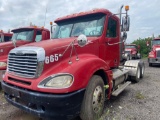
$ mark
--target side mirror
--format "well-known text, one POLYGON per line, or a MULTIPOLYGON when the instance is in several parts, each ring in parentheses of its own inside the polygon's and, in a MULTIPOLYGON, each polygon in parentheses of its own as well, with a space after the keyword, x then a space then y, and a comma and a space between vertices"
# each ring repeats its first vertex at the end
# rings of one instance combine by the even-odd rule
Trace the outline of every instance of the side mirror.
POLYGON ((84 47, 87 43, 88 42, 87 38, 84 34, 80 34, 82 35, 79 35, 77 39, 78 43, 78 44, 80 47, 84 47))
POLYGON ((124 16, 122 19, 122 26, 121 31, 129 31, 130 23, 130 17, 128 16, 124 16))
POLYGON ((51 34, 55 32, 57 24, 55 23, 50 22, 51 28, 50 32, 51 30, 51 34))

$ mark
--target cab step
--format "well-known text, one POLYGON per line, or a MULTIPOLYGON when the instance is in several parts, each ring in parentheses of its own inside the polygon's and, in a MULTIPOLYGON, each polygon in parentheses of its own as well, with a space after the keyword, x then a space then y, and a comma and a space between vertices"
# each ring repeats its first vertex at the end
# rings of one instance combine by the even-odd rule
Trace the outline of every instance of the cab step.
POLYGON ((128 81, 122 85, 116 90, 113 92, 112 91, 112 96, 117 96, 130 84, 132 83, 129 81, 128 81))

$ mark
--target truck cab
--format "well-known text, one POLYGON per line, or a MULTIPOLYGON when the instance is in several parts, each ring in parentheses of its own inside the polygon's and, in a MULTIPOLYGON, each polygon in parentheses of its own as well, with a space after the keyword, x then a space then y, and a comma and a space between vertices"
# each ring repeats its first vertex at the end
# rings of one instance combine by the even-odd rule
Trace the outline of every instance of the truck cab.
POLYGON ((13 34, 9 32, 7 33, 8 32, 3 32, 3 30, 0 30, 0 43, 5 42, 7 42, 11 40, 13 34))
POLYGON ((149 66, 153 66, 151 65, 156 64, 154 65, 158 64, 156 65, 160 64, 160 38, 154 38, 151 42, 151 51, 149 52, 148 59, 149 66))
POLYGON ((58 120, 64 120, 71 119, 79 115, 82 120, 98 120, 103 112, 105 99, 110 99, 110 95, 117 96, 132 82, 127 81, 128 75, 137 82, 143 77, 144 71, 144 64, 139 61, 127 61, 124 66, 120 66, 120 62, 122 58, 122 44, 126 37, 126 33, 129 29, 129 17, 127 14, 129 7, 126 7, 126 13, 121 23, 122 5, 119 13, 120 17, 117 17, 116 15, 105 9, 97 9, 85 12, 77 13, 58 18, 54 21, 57 25, 51 40, 32 43, 12 49, 9 54, 8 59, 8 66, 2 82, 2 86, 6 100, 13 105, 17 107, 40 117, 48 118, 58 120), (124 35, 120 35, 122 31, 124 35))
POLYGON ((127 60, 138 59, 142 58, 141 57, 139 52, 137 51, 139 51, 139 47, 135 44, 126 44, 125 47, 125 53, 127 56, 127 60))
POLYGON ((11 31, 13 34, 12 38, 9 41, 9 36, 10 38, 12 34, 7 33, 5 34, 3 34, 3 38, 5 41, 5 42, 0 43, 0 57, 1 55, 0 60, 0 77, 2 77, 2 75, 5 71, 7 66, 7 60, 9 51, 14 48, 17 47, 22 46, 20 45, 28 44, 33 42, 37 42, 45 40, 50 39, 50 32, 49 30, 42 27, 32 26, 28 26, 30 27, 23 27, 14 29, 11 31), (6 37, 4 35, 8 36, 6 37), (6 40, 5 39, 6 38, 7 38, 6 40))

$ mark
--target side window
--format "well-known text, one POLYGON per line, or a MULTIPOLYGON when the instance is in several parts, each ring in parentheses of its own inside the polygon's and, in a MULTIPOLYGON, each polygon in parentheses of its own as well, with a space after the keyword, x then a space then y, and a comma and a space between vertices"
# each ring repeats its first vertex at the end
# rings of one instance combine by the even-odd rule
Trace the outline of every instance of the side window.
POLYGON ((4 42, 7 42, 11 40, 11 37, 9 36, 4 36, 4 42))
POLYGON ((112 18, 109 18, 107 30, 106 37, 116 37, 117 35, 117 21, 112 18))
POLYGON ((42 40, 42 32, 41 31, 37 31, 37 32, 36 36, 35 41, 38 42, 42 40))

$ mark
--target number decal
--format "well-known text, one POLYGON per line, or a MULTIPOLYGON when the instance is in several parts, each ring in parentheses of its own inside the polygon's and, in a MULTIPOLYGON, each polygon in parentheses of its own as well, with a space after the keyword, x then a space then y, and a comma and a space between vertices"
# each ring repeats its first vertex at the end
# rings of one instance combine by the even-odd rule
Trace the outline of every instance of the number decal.
POLYGON ((45 61, 46 64, 49 64, 49 58, 50 57, 46 56, 45 61))
POLYGON ((55 61, 58 61, 59 55, 57 54, 55 54, 55 61))
POLYGON ((50 55, 50 62, 54 62, 54 55, 50 55))
POLYGON ((53 54, 55 55, 46 56, 45 59, 45 63, 48 64, 51 62, 54 62, 59 60, 59 54, 53 54))

